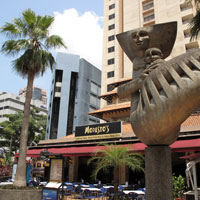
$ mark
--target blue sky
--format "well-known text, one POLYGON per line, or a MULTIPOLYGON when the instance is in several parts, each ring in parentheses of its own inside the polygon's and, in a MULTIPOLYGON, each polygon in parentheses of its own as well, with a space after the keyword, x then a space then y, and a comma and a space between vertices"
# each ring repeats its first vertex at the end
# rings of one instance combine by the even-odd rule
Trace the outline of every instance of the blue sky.
MULTIPOLYGON (((54 34, 58 34, 63 37, 68 48, 65 52, 77 54, 86 59, 93 64, 99 68, 101 67, 102 39, 103 15, 103 6, 104 0, 6 0, 1 2, 0 11, 0 27, 4 25, 5 22, 11 22, 13 18, 21 16, 21 12, 26 9, 30 8, 38 14, 41 15, 51 15, 55 17, 55 22, 50 33, 54 34)), ((8 92, 18 94, 19 90, 25 87, 27 81, 23 79, 14 72, 12 68, 12 61, 14 58, 9 56, 3 55, 1 52, 0 57, 0 91, 8 92)), ((51 79, 51 72, 47 71, 42 78, 37 78, 34 83, 34 85, 42 88, 48 91, 48 98, 49 94, 51 79)), ((0 38, 0 46, 7 39, 1 33, 0 38)), ((56 56, 56 51, 52 54, 56 56)), ((60 51, 65 51, 63 50, 57 50, 60 51)))

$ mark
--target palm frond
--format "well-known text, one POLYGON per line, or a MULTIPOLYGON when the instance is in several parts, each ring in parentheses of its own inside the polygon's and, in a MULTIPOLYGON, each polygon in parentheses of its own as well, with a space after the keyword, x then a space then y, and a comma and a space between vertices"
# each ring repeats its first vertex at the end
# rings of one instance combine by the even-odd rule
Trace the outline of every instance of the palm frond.
POLYGON ((191 20, 190 25, 191 29, 190 33, 191 31, 191 36, 190 40, 193 40, 198 38, 200 30, 200 10, 197 10, 197 12, 193 19, 191 20))
POLYGON ((28 34, 27 30, 28 32, 26 25, 26 24, 22 18, 14 18, 13 20, 14 24, 17 28, 19 31, 19 35, 18 33, 19 37, 24 36, 22 37, 26 37, 27 33, 28 34))
POLYGON ((7 54, 10 55, 14 55, 18 54, 21 50, 25 50, 31 47, 31 42, 30 40, 22 39, 20 40, 16 40, 18 41, 12 40, 8 40, 5 42, 4 43, 2 46, 1 50, 2 52, 7 54))
POLYGON ((21 32, 20 31, 15 24, 6 22, 4 26, 1 27, 1 33, 4 33, 8 38, 12 38, 17 37, 21 35, 21 32))
POLYGON ((32 73, 35 76, 41 75, 43 75, 47 68, 50 67, 51 71, 53 69, 53 65, 55 62, 54 58, 50 52, 43 50, 39 50, 27 49, 24 54, 15 60, 13 62, 13 69, 19 74, 23 77, 26 77, 28 73, 32 73))
POLYGON ((37 19, 35 12, 30 9, 28 9, 22 12, 22 14, 23 18, 25 22, 29 27, 33 26, 36 21, 36 17, 37 19))
POLYGON ((93 172, 93 176, 95 179, 99 171, 105 168, 114 167, 114 168, 124 166, 122 165, 126 165, 129 167, 134 171, 143 171, 144 173, 143 162, 144 164, 144 159, 143 155, 134 152, 130 152, 130 148, 129 146, 109 145, 106 144, 104 149, 100 149, 95 152, 95 155, 88 160, 88 164, 94 163, 95 167, 94 171, 93 172))
POLYGON ((48 15, 44 15, 46 16, 42 17, 38 24, 43 30, 45 30, 49 29, 52 24, 54 21, 54 17, 48 15))
POLYGON ((45 44, 47 48, 53 48, 62 47, 66 48, 66 46, 63 40, 60 36, 56 35, 52 35, 50 36, 46 39, 45 44))

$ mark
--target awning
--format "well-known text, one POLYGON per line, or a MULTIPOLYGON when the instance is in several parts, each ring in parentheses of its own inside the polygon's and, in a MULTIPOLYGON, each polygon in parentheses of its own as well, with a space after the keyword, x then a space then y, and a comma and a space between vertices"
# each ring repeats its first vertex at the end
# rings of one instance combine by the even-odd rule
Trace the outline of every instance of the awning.
MULTIPOLYGON (((107 147, 103 146, 89 146, 85 147, 75 147, 57 148, 45 148, 45 149, 54 154, 61 154, 66 157, 73 156, 90 156, 96 153, 97 150, 101 149, 105 149, 107 147)), ((129 146, 131 151, 139 151, 143 152, 146 147, 146 145, 142 143, 134 143, 136 144, 120 145, 123 146, 129 146)), ((27 150, 27 157, 40 157, 40 152, 44 150, 44 147, 43 149, 33 149, 27 150)), ((18 154, 15 154, 15 157, 18 157, 18 154)))
MULTIPOLYGON (((87 146, 83 147, 74 147, 54 148, 45 148, 45 149, 54 154, 62 154, 62 155, 67 157, 70 156, 90 156, 94 154, 98 149, 102 149, 107 148, 104 146, 87 146)), ((170 146, 173 152, 183 152, 200 151, 200 139, 194 139, 190 140, 184 140, 174 142, 171 146, 170 144, 170 146)), ((121 145, 122 146, 129 146, 131 151, 142 152, 145 150, 146 146, 145 144, 141 143, 137 143, 133 144, 121 145)), ((27 157, 38 157, 40 156, 40 152, 44 150, 44 148, 42 149, 33 149, 27 150, 27 157)), ((18 154, 16 154, 15 157, 18 157, 18 154)))
POLYGON ((194 154, 183 156, 178 158, 181 158, 179 159, 191 160, 195 160, 200 159, 200 153, 196 153, 194 154))
POLYGON ((200 138, 198 139, 186 140, 182 140, 174 142, 171 146, 170 144, 170 146, 172 150, 172 151, 179 152, 184 152, 199 151, 200 149, 200 138))

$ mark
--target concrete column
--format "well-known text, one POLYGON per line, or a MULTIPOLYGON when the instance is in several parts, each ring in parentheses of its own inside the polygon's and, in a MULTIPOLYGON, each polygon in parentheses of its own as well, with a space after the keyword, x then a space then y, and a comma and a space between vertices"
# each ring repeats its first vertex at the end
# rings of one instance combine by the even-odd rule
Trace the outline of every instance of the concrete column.
POLYGON ((148 146, 145 150, 145 174, 146 194, 146 200, 173 200, 173 195, 172 174, 171 152, 171 151, 170 147, 166 146, 162 145, 164 146, 148 146))
POLYGON ((68 176, 69 174, 69 182, 73 182, 77 181, 78 175, 78 157, 70 157, 69 166, 69 171, 68 176))

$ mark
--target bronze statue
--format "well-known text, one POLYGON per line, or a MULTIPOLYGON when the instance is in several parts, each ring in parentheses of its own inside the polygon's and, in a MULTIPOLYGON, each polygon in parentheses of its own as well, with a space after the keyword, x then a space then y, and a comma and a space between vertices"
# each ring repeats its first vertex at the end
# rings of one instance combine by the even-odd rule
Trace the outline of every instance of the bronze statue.
POLYGON ((197 109, 200 104, 200 50, 198 49, 192 50, 168 61, 163 60, 169 56, 174 44, 176 36, 176 22, 171 22, 169 23, 159 24, 130 31, 117 35, 117 38, 122 48, 129 58, 133 63, 133 80, 128 83, 123 85, 118 88, 118 93, 119 97, 131 96, 131 114, 130 118, 133 129, 138 138, 144 143, 148 145, 170 145, 177 139, 180 129, 181 123, 186 120, 189 115, 197 109))

